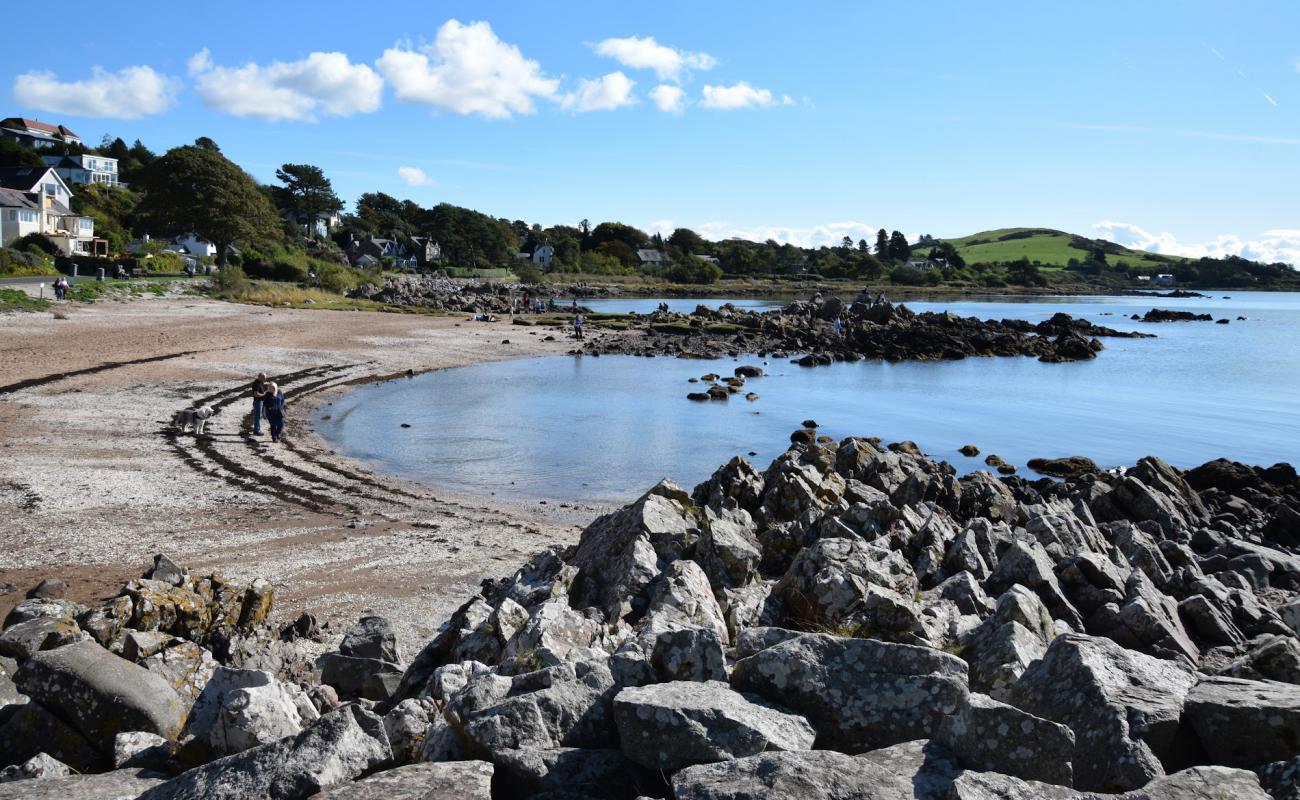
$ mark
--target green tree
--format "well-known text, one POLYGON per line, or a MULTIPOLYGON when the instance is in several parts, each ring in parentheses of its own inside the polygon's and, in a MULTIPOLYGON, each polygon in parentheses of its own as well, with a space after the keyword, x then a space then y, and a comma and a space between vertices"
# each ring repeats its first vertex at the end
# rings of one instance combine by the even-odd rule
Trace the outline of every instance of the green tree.
POLYGON ((693 230, 685 228, 676 228, 668 239, 668 244, 677 248, 685 254, 708 254, 710 249, 709 243, 693 230))
POLYGON ((194 146, 198 148, 220 153, 220 148, 214 140, 206 136, 200 136, 194 141, 194 146))
POLYGON ((882 260, 889 260, 890 256, 889 251, 889 233, 883 228, 878 230, 876 238, 875 251, 877 257, 882 260))
POLYGON ((182 146, 170 150, 149 167, 136 188, 143 190, 144 197, 136 210, 141 221, 153 234, 180 235, 192 232, 212 242, 216 247, 218 265, 224 265, 228 247, 235 244, 245 244, 278 237, 275 211, 252 177, 216 150, 195 146, 182 146))
POLYGON ((910 258, 911 250, 906 238, 900 231, 895 230, 890 235, 888 240, 887 249, 890 260, 899 263, 907 261, 910 258))
POLYGON ((42 167, 46 165, 35 151, 23 146, 17 142, 9 139, 0 139, 0 167, 42 167))
POLYGON ((340 212, 344 205, 333 190, 331 182, 319 167, 305 164, 284 164, 276 173, 276 178, 285 186, 276 188, 275 196, 280 207, 297 211, 300 216, 306 218, 310 230, 314 231, 314 221, 318 215, 340 212))

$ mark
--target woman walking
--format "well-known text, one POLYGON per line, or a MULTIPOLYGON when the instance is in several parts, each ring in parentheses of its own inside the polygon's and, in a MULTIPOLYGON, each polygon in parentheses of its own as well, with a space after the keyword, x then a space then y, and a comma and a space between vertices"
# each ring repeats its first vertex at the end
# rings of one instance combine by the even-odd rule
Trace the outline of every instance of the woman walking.
POLYGON ((285 396, 274 381, 267 385, 267 391, 263 400, 265 413, 269 424, 270 433, 272 442, 279 442, 284 428, 285 420, 284 412, 285 406, 285 396))

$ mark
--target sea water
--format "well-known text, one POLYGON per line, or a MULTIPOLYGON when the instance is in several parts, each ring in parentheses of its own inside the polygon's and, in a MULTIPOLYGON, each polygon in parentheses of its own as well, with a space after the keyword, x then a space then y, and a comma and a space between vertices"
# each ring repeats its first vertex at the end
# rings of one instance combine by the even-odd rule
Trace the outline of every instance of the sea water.
MULTIPOLYGON (((1184 469, 1220 456, 1259 465, 1300 461, 1300 293, 1216 293, 1212 298, 1094 297, 907 301, 908 307, 983 318, 1043 320, 1060 310, 1113 328, 1156 333, 1158 339, 1109 339, 1095 361, 1051 365, 1024 357, 893 363, 870 361, 809 368, 755 356, 708 361, 618 356, 523 359, 450 369, 357 389, 336 401, 314 426, 346 455, 370 461, 380 470, 464 492, 522 498, 628 501, 666 475, 689 488, 734 455, 742 455, 761 468, 786 448, 790 432, 810 418, 828 436, 878 436, 887 441, 909 440, 964 472, 985 468, 983 457, 992 453, 1021 468, 1032 457, 1084 455, 1107 467, 1126 465, 1152 453, 1184 469), (701 403, 686 400, 686 394, 702 387, 687 380, 710 372, 728 375, 740 364, 761 365, 767 374, 744 385, 760 398, 701 403), (1207 322, 1145 324, 1128 319, 1153 307, 1190 310, 1232 320, 1228 326, 1207 322), (967 442, 981 448, 981 457, 964 458, 956 450, 967 442)), ((660 300, 601 300, 602 311, 654 310, 660 300)), ((670 306, 720 305, 726 299, 669 300, 670 306)), ((752 308, 772 301, 751 300, 752 308)))

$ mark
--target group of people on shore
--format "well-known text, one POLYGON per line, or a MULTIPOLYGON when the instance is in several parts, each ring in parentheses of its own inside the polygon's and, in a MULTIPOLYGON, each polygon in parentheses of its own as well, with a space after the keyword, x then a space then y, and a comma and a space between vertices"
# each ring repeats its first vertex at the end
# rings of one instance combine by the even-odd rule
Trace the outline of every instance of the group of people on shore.
POLYGON ((53 287, 56 300, 62 300, 66 298, 70 288, 70 284, 65 276, 60 275, 54 282, 53 287))
POLYGON ((251 435, 256 436, 262 435, 262 421, 264 417, 267 421, 272 442, 279 442, 283 433, 285 422, 285 395, 276 382, 269 380, 266 372, 259 372, 252 385, 252 400, 253 404, 252 423, 253 427, 251 435))

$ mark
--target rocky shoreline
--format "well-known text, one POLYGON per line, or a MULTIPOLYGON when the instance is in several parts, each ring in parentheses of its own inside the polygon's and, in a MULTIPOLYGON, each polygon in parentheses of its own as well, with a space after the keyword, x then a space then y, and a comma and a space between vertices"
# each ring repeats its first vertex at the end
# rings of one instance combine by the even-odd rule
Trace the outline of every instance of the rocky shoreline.
POLYGON ((0 797, 141 798, 597 798, 1094 798, 1099 793, 1160 800, 1295 797, 1300 759, 1300 480, 1288 464, 1259 469, 1220 459, 1184 472, 1151 457, 1116 475, 1063 463, 1064 482, 968 474, 911 450, 853 437, 836 443, 807 427, 792 434, 790 449, 762 472, 736 457, 689 493, 666 480, 626 507, 591 522, 575 546, 540 552, 508 578, 486 582, 412 658, 383 618, 365 617, 333 649, 308 615, 278 630, 267 623, 275 592, 269 584, 190 574, 165 557, 111 600, 89 608, 61 599, 58 581, 44 583, 6 617, 0 639, 0 750, 6 763, 0 797))
POLYGON ((799 355, 798 364, 812 366, 865 359, 902 360, 939 360, 986 356, 1028 356, 1055 363, 1093 359, 1104 348, 1099 337, 1148 338, 1150 334, 1114 330, 1062 313, 1037 324, 1022 320, 986 320, 936 312, 916 313, 903 304, 852 302, 818 296, 771 311, 742 310, 727 303, 716 309, 701 306, 689 315, 662 311, 649 315, 630 315, 626 336, 608 336, 584 342, 574 354, 673 355, 678 357, 711 359, 748 353, 783 358, 799 355))

